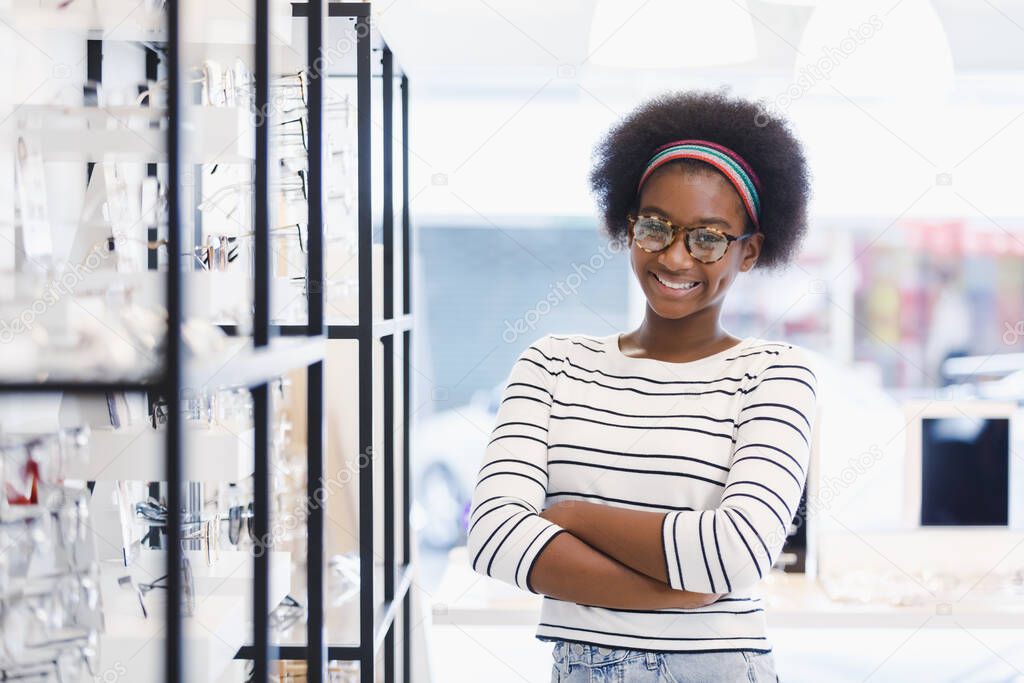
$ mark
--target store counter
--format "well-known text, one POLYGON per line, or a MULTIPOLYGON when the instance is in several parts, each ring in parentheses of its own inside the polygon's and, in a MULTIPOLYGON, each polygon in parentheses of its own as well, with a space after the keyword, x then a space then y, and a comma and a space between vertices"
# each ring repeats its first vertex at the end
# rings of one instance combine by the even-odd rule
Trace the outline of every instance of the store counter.
MULTIPOLYGON (((809 580, 802 574, 773 571, 761 583, 767 619, 771 628, 972 628, 993 629, 1020 628, 1024 621, 1024 591, 1015 594, 969 591, 958 599, 943 598, 939 593, 915 604, 897 605, 882 603, 865 603, 834 600, 827 595, 821 583, 809 580)), ((449 561, 438 587, 433 596, 432 611, 434 625, 479 626, 501 626, 534 625, 539 622, 541 597, 474 572, 470 567, 465 547, 458 547, 449 552, 449 561)))

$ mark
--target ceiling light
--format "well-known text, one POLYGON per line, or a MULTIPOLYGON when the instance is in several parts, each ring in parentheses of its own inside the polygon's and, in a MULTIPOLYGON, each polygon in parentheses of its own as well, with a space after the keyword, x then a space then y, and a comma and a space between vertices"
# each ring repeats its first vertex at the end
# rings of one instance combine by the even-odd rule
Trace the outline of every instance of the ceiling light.
POLYGON ((901 98, 943 97, 951 92, 954 80, 953 61, 945 31, 932 5, 926 0, 902 0, 894 5, 890 0, 862 0, 856 3, 838 2, 820 2, 810 17, 800 44, 795 66, 795 84, 808 91, 835 96, 901 98))

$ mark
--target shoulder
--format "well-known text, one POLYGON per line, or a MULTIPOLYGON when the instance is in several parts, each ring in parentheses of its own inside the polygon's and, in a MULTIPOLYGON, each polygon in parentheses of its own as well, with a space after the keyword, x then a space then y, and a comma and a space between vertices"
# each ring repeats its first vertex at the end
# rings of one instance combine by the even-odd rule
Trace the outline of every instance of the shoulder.
POLYGON ((819 361, 819 357, 817 353, 803 346, 779 339, 765 339, 755 338, 748 347, 752 350, 761 351, 760 370, 765 371, 773 370, 790 375, 795 379, 806 381, 813 391, 817 385, 819 361))
POLYGON ((812 358, 815 353, 805 347, 782 339, 751 337, 744 350, 746 354, 757 354, 765 365, 782 362, 799 361, 813 362, 812 358))
POLYGON ((586 360, 591 362, 607 357, 607 339, 599 336, 580 333, 550 333, 535 341, 534 345, 561 360, 586 360))
POLYGON ((559 342, 549 334, 534 338, 521 348, 516 361, 517 365, 530 365, 551 371, 556 368, 563 356, 559 342))

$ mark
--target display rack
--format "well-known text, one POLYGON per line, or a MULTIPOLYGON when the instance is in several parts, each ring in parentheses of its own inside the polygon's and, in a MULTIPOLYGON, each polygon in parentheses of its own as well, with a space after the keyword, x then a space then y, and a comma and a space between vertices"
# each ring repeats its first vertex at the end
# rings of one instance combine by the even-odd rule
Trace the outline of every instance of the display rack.
MULTIPOLYGON (((309 304, 309 318, 329 340, 357 340, 359 344, 359 453, 372 453, 374 368, 372 344, 379 339, 383 346, 383 385, 384 564, 381 572, 375 570, 374 525, 373 458, 359 459, 359 525, 360 584, 357 637, 347 637, 356 610, 344 609, 325 614, 322 600, 315 601, 313 595, 323 595, 322 574, 309 577, 310 610, 306 645, 268 644, 278 660, 308 659, 312 680, 323 680, 313 674, 312 658, 319 652, 329 661, 359 661, 361 682, 374 683, 376 658, 383 648, 385 681, 396 681, 395 621, 402 609, 402 680, 411 681, 411 544, 409 522, 411 499, 409 458, 410 424, 402 419, 401 500, 402 517, 401 562, 397 557, 395 506, 395 368, 396 338, 401 336, 402 416, 410 414, 410 370, 412 318, 410 295, 411 241, 408 183, 409 156, 408 77, 400 74, 402 207, 401 212, 401 315, 395 316, 394 171, 394 105, 395 57, 382 36, 372 27, 370 3, 330 2, 326 6, 328 20, 354 19, 357 38, 355 74, 337 73, 330 76, 357 78, 358 199, 358 324, 325 324, 322 291, 309 304), (374 105, 371 84, 376 77, 381 80, 381 120, 383 152, 383 208, 381 220, 383 249, 383 318, 373 320, 372 261, 373 224, 372 199, 373 167, 371 149, 374 105), (383 603, 375 604, 374 591, 378 573, 383 583, 383 603), (327 642, 326 628, 329 623, 343 638, 327 642), (374 51, 380 54, 379 74, 372 60, 374 51)), ((317 28, 317 3, 293 3, 293 15, 308 19, 310 62, 320 54, 323 32, 317 28)), ((310 333, 302 325, 273 325, 270 329, 279 336, 302 336, 310 333)), ((264 657, 259 641, 253 648, 242 648, 239 658, 264 657)), ((313 131, 323 125, 310 119, 310 149, 314 148, 313 131)), ((310 559, 324 554, 310 549, 310 559)), ((317 522, 322 533, 323 515, 317 522)), ((311 231, 310 254, 314 251, 311 231)))
MULTIPOLYGON (((125 35, 110 33, 106 39, 165 41, 167 60, 166 154, 148 158, 152 176, 157 162, 167 164, 168 253, 164 280, 168 326, 160 370, 143 376, 95 379, 55 376, 37 381, 20 378, 0 382, 0 393, 33 392, 92 394, 114 391, 147 391, 174 398, 197 386, 249 387, 253 400, 254 535, 269 538, 271 500, 270 453, 271 425, 269 383, 290 371, 304 368, 307 376, 307 633, 304 645, 273 642, 268 619, 276 592, 271 585, 272 552, 252 553, 252 644, 242 647, 234 658, 254 661, 254 680, 267 681, 273 660, 306 660, 309 681, 327 681, 327 661, 359 661, 361 683, 376 682, 376 659, 382 651, 385 681, 396 681, 396 625, 401 609, 402 679, 410 681, 411 580, 409 430, 412 324, 410 280, 412 250, 409 209, 408 80, 371 20, 371 3, 313 1, 292 4, 292 16, 306 22, 306 70, 316 75, 330 21, 354 21, 356 28, 357 130, 358 172, 358 321, 353 324, 327 324, 325 317, 325 135, 324 78, 311 77, 308 89, 308 148, 317 152, 308 156, 308 260, 305 292, 308 313, 307 324, 271 325, 270 125, 265 116, 253 125, 254 233, 251 345, 226 357, 196 361, 184 353, 181 325, 184 318, 183 257, 185 206, 186 144, 195 129, 185 126, 189 87, 183 65, 186 2, 167 1, 165 25, 141 22, 118 28, 104 25, 103 13, 89 13, 88 35, 115 28, 125 35), (328 642, 324 506, 316 504, 325 475, 325 344, 340 339, 358 341, 358 452, 371 454, 374 429, 374 343, 382 340, 384 525, 383 568, 375 568, 373 458, 359 458, 359 521, 360 582, 357 637, 328 642), (373 126, 382 127, 383 238, 383 318, 373 317, 373 126), (401 314, 395 315, 396 276, 394 183, 396 163, 401 163, 401 314), (401 445, 395 451, 396 398, 401 401, 401 445), (401 397, 395 397, 395 353, 401 353, 401 397), (401 121, 395 123, 395 79, 399 80, 401 121), (381 78, 381 103, 373 101, 373 79, 381 78), (383 603, 375 603, 377 578, 383 583, 383 603), (397 532, 396 500, 400 501, 401 538, 397 532), (400 133, 400 158, 395 160, 395 132, 400 133), (396 475, 402 476, 400 499, 396 499, 396 475), (372 115, 381 107, 379 125, 372 115)), ((184 485, 195 457, 184 458, 187 442, 181 412, 169 409, 164 439, 167 504, 166 572, 169 595, 181 594, 181 533, 184 485)), ((267 0, 257 0, 250 32, 255 46, 255 108, 266 111, 270 103, 272 29, 281 21, 267 0)), ((195 683, 183 658, 184 624, 179 601, 166 601, 164 681, 195 683)), ((93 163, 93 150, 120 143, 101 133, 87 138, 74 159, 93 163)), ((89 39, 88 76, 100 80, 102 40, 89 39)), ((214 112, 217 125, 232 126, 240 120, 233 112, 214 112)), ((147 51, 146 76, 155 77, 155 61, 147 51)), ((159 475, 152 467, 142 467, 130 476, 159 475)), ((101 118, 125 113, 108 110, 84 114, 101 118)), ((232 32, 249 34, 234 15, 232 32)), ((247 145, 241 144, 236 154, 248 159, 247 145)), ((147 268, 158 269, 152 252, 147 268)), ((234 457, 227 468, 241 467, 234 457)))

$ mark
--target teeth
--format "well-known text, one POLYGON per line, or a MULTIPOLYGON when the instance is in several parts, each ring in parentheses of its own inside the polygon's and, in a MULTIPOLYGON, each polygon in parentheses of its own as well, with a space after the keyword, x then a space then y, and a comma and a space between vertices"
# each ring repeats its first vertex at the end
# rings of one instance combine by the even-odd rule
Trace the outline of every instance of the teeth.
POLYGON ((691 289, 695 287, 700 284, 697 282, 687 282, 678 284, 667 282, 654 273, 655 278, 660 282, 666 286, 673 289, 680 290, 686 290, 691 289))

